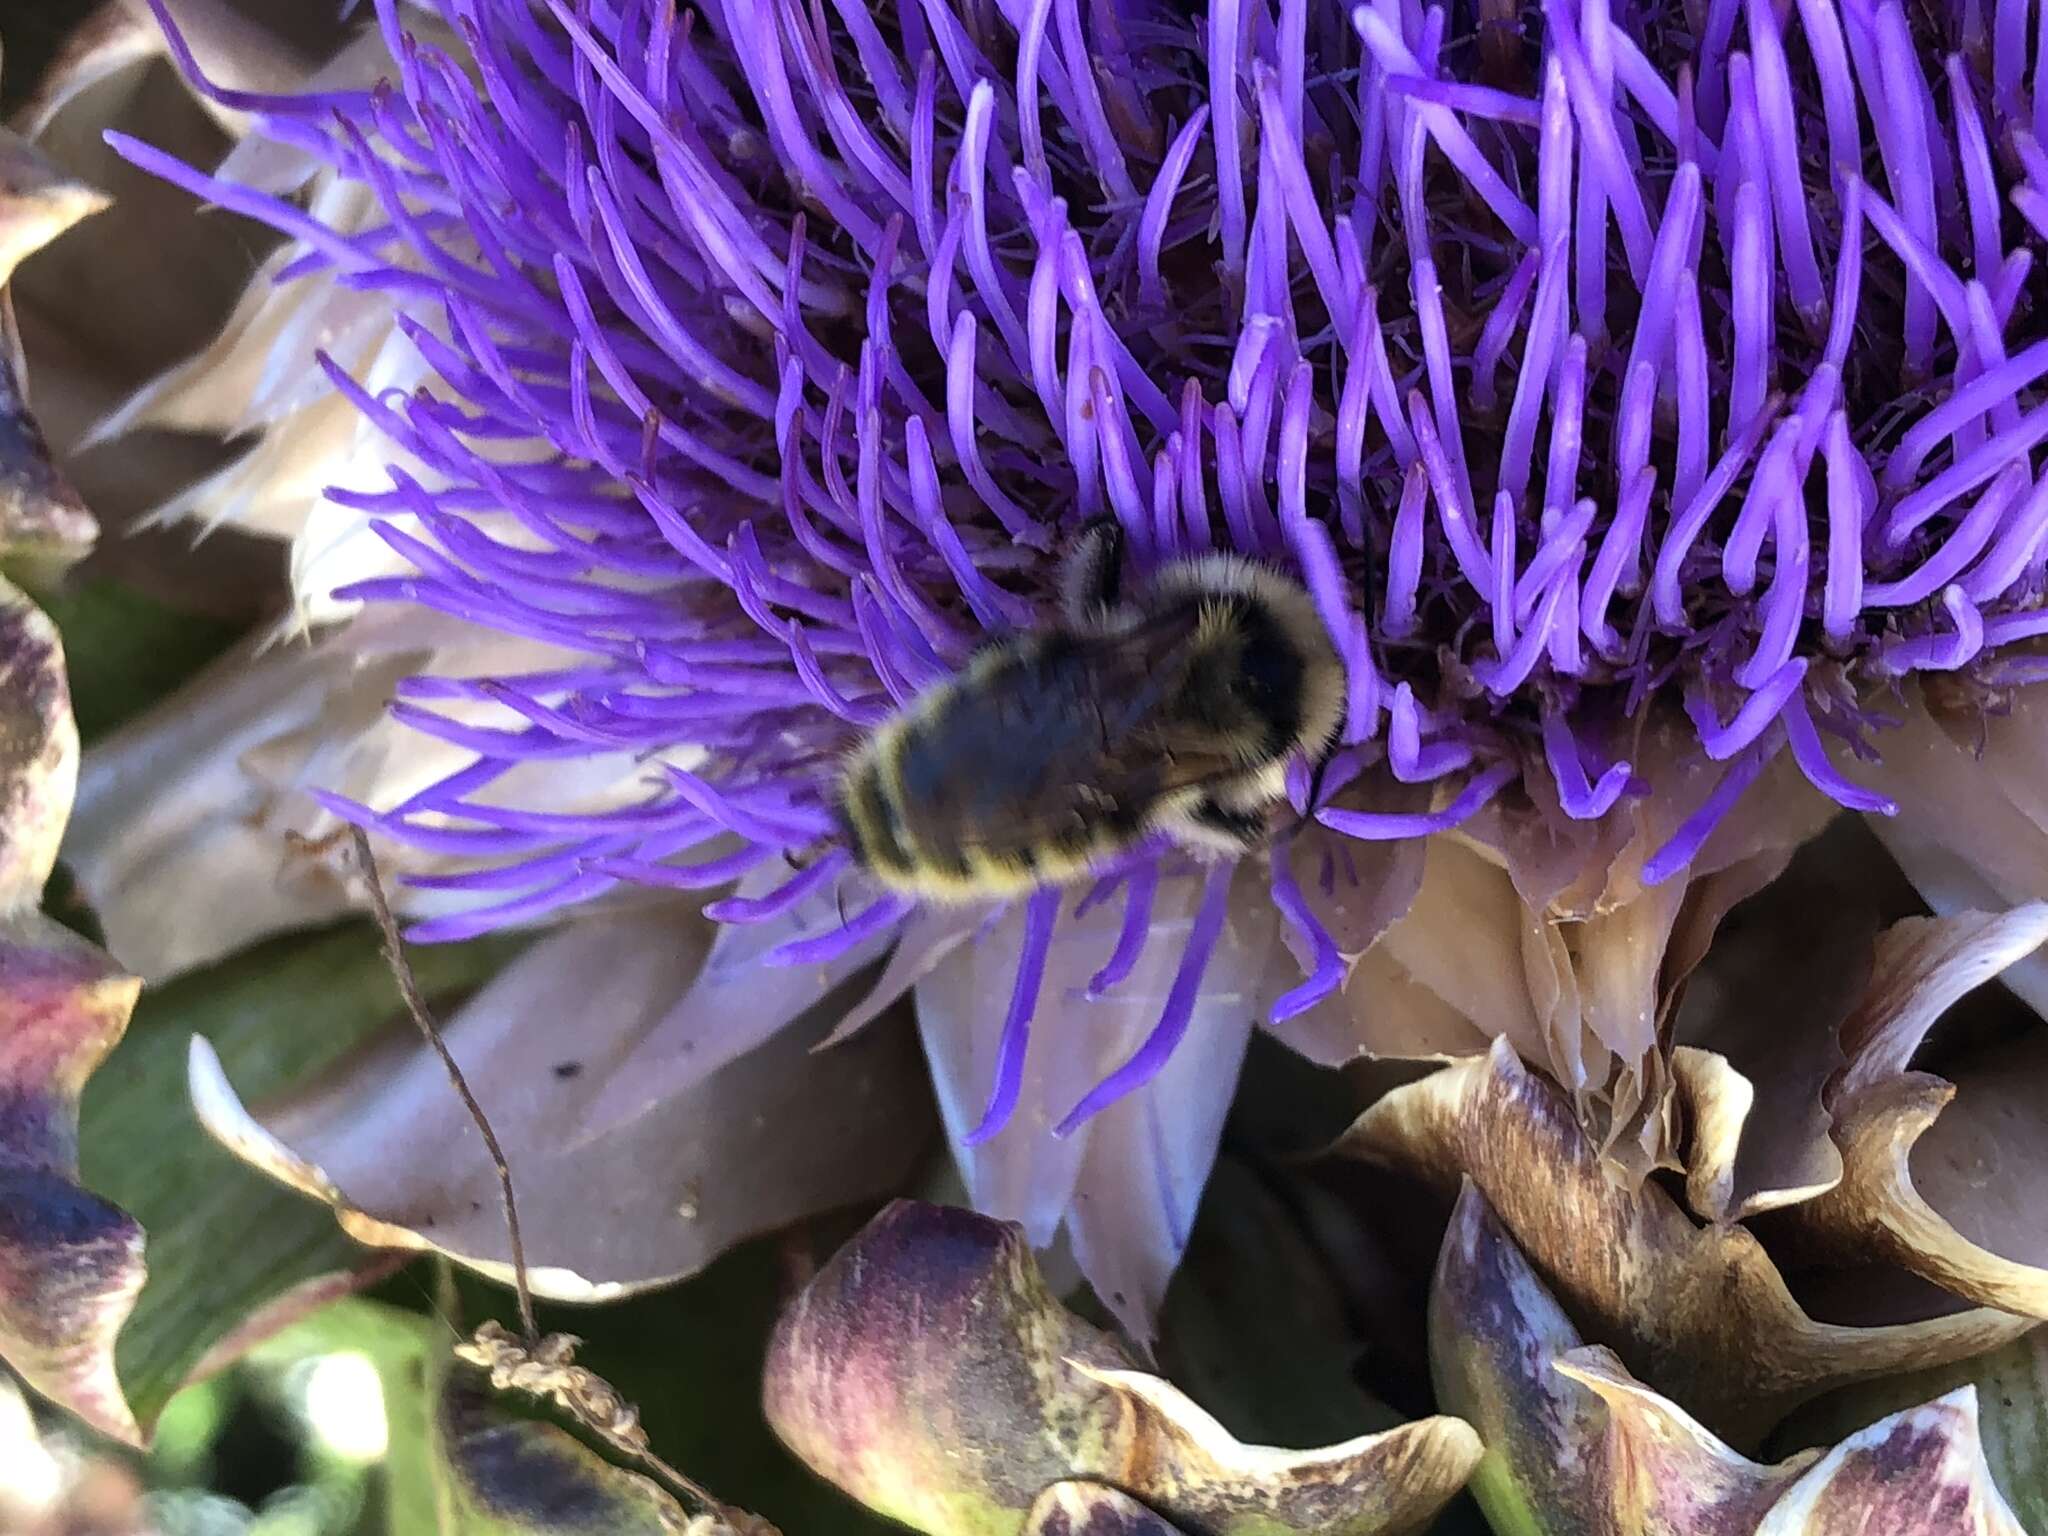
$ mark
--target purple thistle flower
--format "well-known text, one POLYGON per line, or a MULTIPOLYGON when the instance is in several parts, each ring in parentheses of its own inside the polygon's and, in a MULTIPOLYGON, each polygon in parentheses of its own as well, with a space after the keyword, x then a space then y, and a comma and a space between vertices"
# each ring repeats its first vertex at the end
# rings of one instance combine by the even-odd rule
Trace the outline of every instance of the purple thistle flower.
POLYGON ((2048 424, 2048 347, 2031 266, 2048 229, 2048 94, 2030 89, 2034 21, 2024 0, 1910 11, 1901 0, 1707 0, 1682 8, 1562 0, 1482 15, 1407 1, 1214 0, 1207 13, 1114 0, 722 1, 679 14, 672 0, 438 0, 467 57, 409 38, 394 0, 378 3, 399 77, 376 90, 234 101, 375 194, 383 215, 355 234, 118 138, 133 161, 306 243, 292 269, 390 295, 438 386, 379 396, 333 365, 328 375, 416 466, 379 491, 339 491, 416 570, 343 595, 418 604, 590 657, 575 671, 411 682, 396 709, 475 760, 397 807, 336 806, 388 837, 476 855, 474 872, 436 878, 480 903, 415 930, 442 940, 557 913, 634 882, 695 889, 749 877, 712 915, 777 932, 760 960, 855 967, 900 938, 894 977, 1000 928, 1009 1006, 978 1102, 947 1105, 964 1158, 1049 1071, 1066 1131, 1176 1065, 1235 886, 1263 881, 1308 975, 1265 1009, 1285 1021, 1335 993, 1347 974, 1334 916, 1364 878, 1344 844, 1419 838, 1504 810, 1590 823, 1672 790, 1673 757, 1723 765, 1641 869, 1648 886, 1683 873, 1743 794, 1781 757, 1842 807, 1889 812, 1840 765, 1882 751, 1886 690, 1931 673, 1985 708, 2041 674, 2029 641, 2048 630, 2048 481, 2034 467, 2048 424), (1117 517, 1141 568, 1185 551, 1228 548, 1299 575, 1350 670, 1344 738, 1303 817, 1338 850, 1306 881, 1284 837, 1264 870, 1212 870, 1176 922, 1153 909, 1179 854, 1148 848, 1088 886, 964 920, 867 889, 834 852, 798 871, 780 863, 831 835, 823 798, 844 745, 997 635, 1051 614, 1062 538, 1100 513, 1117 517), (1046 970, 1056 931, 1093 920, 1107 940, 1081 994, 1112 997, 1141 964, 1162 981, 1136 1048, 1075 1082, 1046 970), (643 803, 600 816, 497 805, 489 787, 517 764, 701 748, 701 766, 653 770, 643 803), (492 702, 517 724, 481 728, 436 705, 492 702), (1666 719, 1688 732, 1680 754, 1643 746, 1666 719))

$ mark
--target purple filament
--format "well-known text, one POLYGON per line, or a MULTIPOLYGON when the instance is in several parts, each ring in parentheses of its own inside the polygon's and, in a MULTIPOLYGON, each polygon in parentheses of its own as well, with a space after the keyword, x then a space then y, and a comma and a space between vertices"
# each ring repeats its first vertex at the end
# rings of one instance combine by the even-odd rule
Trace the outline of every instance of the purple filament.
POLYGON ((1211 867, 1206 877, 1201 901, 1158 1024, 1128 1059, 1094 1087, 1054 1129, 1054 1135, 1067 1136, 1104 1109, 1151 1082, 1162 1071, 1190 1025, 1199 997, 1204 970, 1224 926, 1234 865, 1221 862, 1211 867))
MULTIPOLYGON (((2048 96, 2026 7, 1719 0, 1695 9, 1558 0, 1516 13, 1519 78, 1474 79, 1472 17, 1436 6, 1218 0, 1201 17, 1053 0, 977 9, 919 0, 883 17, 852 1, 710 0, 685 19, 659 0, 589 5, 443 0, 471 60, 408 39, 398 0, 377 0, 394 78, 376 90, 275 98, 198 86, 366 194, 367 228, 327 229, 299 202, 197 172, 128 137, 108 141, 134 164, 301 242, 286 272, 388 300, 432 376, 416 390, 361 381, 323 355, 317 372, 401 457, 388 489, 338 489, 415 571, 358 583, 345 597, 411 603, 586 657, 545 677, 419 681, 400 688, 396 717, 471 757, 393 810, 327 799, 337 814, 465 866, 430 887, 491 900, 418 931, 447 938, 561 911, 622 881, 688 889, 815 845, 817 862, 769 895, 711 903, 717 921, 765 921, 850 873, 823 803, 845 745, 992 638, 1041 626, 1057 601, 1056 548, 1082 520, 1108 511, 1129 531, 1135 580, 1173 556, 1221 549, 1276 565, 1302 582, 1348 671, 1342 762, 1328 765, 1318 821, 1358 839, 1424 837, 1458 826, 1527 773, 1546 777, 1565 818, 1594 819, 1661 787, 1599 750, 1649 711, 1689 724, 1698 755, 1731 767, 1650 869, 1676 877, 1777 751, 1844 808, 1890 809, 1833 768, 1821 725, 1867 755, 1884 741, 1876 714, 1842 710, 1822 688, 1886 689, 1908 673, 1950 673, 1965 694, 2030 678, 2048 540, 2048 358, 2025 229, 2048 239, 2048 96), (508 769, 609 755, 644 765, 651 797, 609 812, 492 803, 508 769), (1443 785, 1431 813, 1365 811, 1386 780, 1443 785)), ((1034 895, 984 1136, 1014 1101, 1058 902, 1034 895)), ((1133 974, 1164 876, 1149 849, 1128 868, 1123 927, 1091 995, 1133 974)), ((1194 1007, 1211 932, 1199 921, 1154 1038, 1098 1092, 1146 1079, 1194 1007)), ((1328 947, 1280 850, 1270 892, 1312 957, 1285 1010, 1328 993, 1328 947)), ((847 920, 778 952, 814 964, 900 924, 905 904, 861 891, 847 920)))

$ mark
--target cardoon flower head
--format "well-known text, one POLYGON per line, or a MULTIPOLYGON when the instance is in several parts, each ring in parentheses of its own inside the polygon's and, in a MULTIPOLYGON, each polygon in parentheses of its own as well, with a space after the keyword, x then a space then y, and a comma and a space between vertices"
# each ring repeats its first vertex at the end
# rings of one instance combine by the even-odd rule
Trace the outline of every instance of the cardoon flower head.
MULTIPOLYGON (((2048 49, 2048 6, 1837 0, 1423 6, 1418 0, 1213 0, 1205 12, 1135 0, 545 0, 438 0, 466 57, 409 38, 395 0, 377 4, 398 77, 374 90, 232 100, 377 198, 370 228, 341 234, 264 191, 204 177, 129 139, 131 159, 306 243, 292 268, 389 295, 433 383, 382 393, 329 362, 327 376, 404 454, 387 490, 337 490, 413 568, 344 595, 419 604, 580 655, 576 664, 514 676, 413 678, 394 708, 474 761, 401 805, 343 808, 393 839, 475 860, 470 872, 427 878, 481 901, 418 932, 446 939, 563 910, 621 885, 746 889, 708 909, 728 926, 775 920, 836 889, 829 921, 763 957, 812 963, 883 941, 912 911, 855 879, 823 803, 843 747, 983 643, 1050 617, 1062 541, 1087 518, 1115 515, 1140 568, 1185 552, 1226 548, 1295 573, 1316 599, 1350 677, 1342 744, 1322 775, 1295 775, 1295 811, 1348 840, 1395 841, 1455 829, 1495 801, 1567 826, 1679 790, 1674 758, 1723 764, 1641 868, 1649 886, 1677 876, 1775 758, 1847 808, 1886 810, 1841 764, 1882 751, 1888 691, 1916 672, 1985 707, 2039 675, 2048 491, 2032 462, 2048 426, 2048 347, 2031 266, 2048 228, 2048 96, 2033 93, 2029 49, 2048 49), (491 787, 514 767, 629 752, 651 764, 642 802, 593 816, 499 802, 491 787)), ((1155 942, 1154 897, 1182 855, 1149 847, 1083 889, 1029 897, 981 1134, 1016 1101, 1053 935, 1078 909, 1120 898, 1122 933, 1089 990, 1111 992, 1155 942)), ((1151 1036, 1104 1083, 1076 1096, 1071 1125, 1159 1073, 1186 1029, 1234 874, 1209 868, 1151 1036)), ((1341 855, 1302 881, 1282 839, 1263 878, 1309 965, 1273 1014, 1298 1015, 1342 985, 1347 961, 1325 918, 1353 871, 1341 855)))

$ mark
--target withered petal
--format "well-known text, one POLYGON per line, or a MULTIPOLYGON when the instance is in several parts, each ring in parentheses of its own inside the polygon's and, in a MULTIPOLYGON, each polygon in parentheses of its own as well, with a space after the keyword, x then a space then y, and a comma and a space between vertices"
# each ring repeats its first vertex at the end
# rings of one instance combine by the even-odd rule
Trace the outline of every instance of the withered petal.
MULTIPOLYGON (((736 1243, 810 1214, 893 1192, 935 1139, 928 1092, 908 1028, 878 1029, 827 1053, 814 1052, 825 1021, 792 1028, 721 1066, 707 1060, 702 1078, 649 1112, 609 1127, 583 1119, 584 1111, 705 964, 707 923, 675 904, 586 918, 541 939, 445 1022, 444 1035, 489 1116, 513 1171, 534 1290, 561 1300, 609 1300, 694 1273, 736 1243), (558 1026, 572 1016, 583 1027, 565 1036, 558 1026)), ((510 1278, 510 1254, 491 1163, 437 1061, 407 1026, 332 1078, 254 1113, 242 1105, 203 1039, 194 1038, 190 1079, 195 1107, 208 1130, 250 1164, 334 1208, 344 1230, 369 1245, 438 1251, 495 1278, 510 1278)))
POLYGON ((1461 1062, 1387 1095, 1363 1115, 1338 1146, 1341 1152, 1403 1168, 1452 1193, 1468 1175, 1563 1304, 1637 1371, 1739 1446, 1753 1443, 1793 1405, 1836 1384, 1976 1353, 2012 1338, 2030 1323, 1983 1308, 1921 1323, 1881 1328, 1850 1328, 1818 1323, 1801 1310, 1757 1238, 1739 1226, 1696 1227, 1661 1186, 1614 1181, 1560 1089, 1525 1069, 1504 1040, 1486 1057, 1461 1062))
MULTIPOLYGON (((1728 909, 1781 871, 1797 847, 1825 827, 1831 808, 1793 773, 1776 769, 1744 799, 1681 877, 1650 886, 1640 878, 1644 860, 1671 837, 1689 804, 1708 793, 1715 776, 1697 772, 1662 729, 1647 726, 1640 749, 1670 766, 1679 797, 1625 800, 1596 825, 1572 826, 1557 808, 1491 806, 1458 834, 1428 840, 1422 878, 1405 913, 1386 927, 1350 975, 1343 1005, 1358 1018, 1356 1037, 1389 1039, 1418 1057, 1472 1049, 1472 1038, 1504 1037, 1568 1088, 1580 1119, 1614 1170, 1636 1182, 1679 1163, 1664 1027, 1673 998, 1728 909)), ((1282 1033, 1325 1061, 1345 1039, 1318 1010, 1282 1033)))
MULTIPOLYGON (((367 904, 338 818, 311 797, 315 787, 373 805, 400 803, 468 760, 466 751, 416 733, 384 710, 400 679, 421 671, 481 673, 546 669, 570 655, 556 646, 505 636, 417 608, 376 608, 308 643, 259 633, 234 646, 168 697, 92 745, 81 765, 76 809, 65 840, 64 857, 120 958, 154 983, 218 960, 276 932, 317 927, 367 904)), ((602 810, 642 796, 646 760, 624 751, 569 767, 556 763, 515 765, 498 782, 517 797, 544 777, 555 804, 583 811, 602 810)), ((447 917, 500 896, 414 887, 402 878, 466 870, 462 858, 379 840, 378 859, 394 905, 407 918, 447 917)))
MULTIPOLYGON (((1154 1030, 1177 979, 1181 946, 1174 941, 1148 943, 1126 975, 1098 995, 1090 982, 1116 944, 1123 916, 1118 903, 1100 903, 1060 924, 1048 947, 1039 997, 1061 1000, 1056 1014, 1043 1002, 1020 1071, 1015 1110, 995 1136, 970 1145, 1005 1049, 1002 1002, 1011 989, 1026 928, 1025 913, 1015 904, 943 957, 915 985, 916 1013, 934 1088, 972 1204, 988 1214, 1021 1222, 1033 1243, 1044 1247, 1064 1225, 1082 1272, 1131 1337, 1149 1341, 1166 1287, 1180 1258, 1220 1137, 1258 1008, 1253 999, 1283 953, 1264 871, 1240 864, 1220 933, 1207 961, 1181 1041, 1155 1079, 1100 1111, 1067 1136, 1048 1134, 1154 1030)), ((1205 887, 1200 878, 1171 874, 1157 882, 1150 914, 1155 933, 1175 936, 1194 917, 1205 887)))
POLYGON ((32 910, 0 922, 0 1177, 0 1355, 35 1389, 105 1434, 136 1444, 143 1438, 115 1374, 113 1347, 144 1280, 143 1229, 121 1209, 80 1187, 77 1156, 78 1100, 85 1082, 121 1038, 140 986, 103 952, 32 910))
MULTIPOLYGON (((694 1091, 712 1073, 802 1020, 816 1024, 821 1006, 832 998, 831 1023, 844 1016, 832 994, 881 958, 895 936, 889 931, 873 934, 827 961, 786 965, 769 964, 763 957, 776 947, 839 925, 842 910, 854 911, 845 881, 812 891, 788 911, 762 922, 718 925, 707 955, 664 1013, 631 1040, 629 1048, 579 1112, 572 1135, 578 1141, 622 1127, 694 1091)), ((739 898, 759 898, 788 879, 787 867, 776 864, 753 869, 739 879, 732 893, 739 898)))
POLYGON ((900 1201, 888 1208, 826 1265, 780 1321, 770 1345, 763 1400, 771 1424, 805 1463, 871 1508, 935 1536, 1016 1536, 1044 1488, 1071 1479, 1099 1481, 1130 1494, 1189 1536, 1245 1531, 1351 1536, 1419 1531, 1462 1485, 1479 1454, 1478 1439, 1462 1421, 1437 1417, 1319 1450, 1289 1451, 1243 1445, 1169 1383, 1135 1369, 1109 1337, 1065 1311, 1049 1293, 1020 1229, 965 1211, 900 1201))

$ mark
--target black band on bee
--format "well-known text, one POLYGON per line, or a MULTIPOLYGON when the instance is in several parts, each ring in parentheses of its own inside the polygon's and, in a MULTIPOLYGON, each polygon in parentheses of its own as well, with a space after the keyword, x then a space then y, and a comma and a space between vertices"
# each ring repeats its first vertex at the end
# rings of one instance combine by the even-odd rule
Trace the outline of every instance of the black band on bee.
POLYGON ((862 863, 879 870, 908 872, 916 868, 917 860, 905 837, 905 829, 883 780, 883 761, 871 758, 860 763, 847 777, 834 807, 851 853, 862 863))
POLYGON ((1304 705, 1303 683, 1310 661, 1267 607, 1249 604, 1239 619, 1242 647, 1240 666, 1245 683, 1257 699, 1267 725, 1266 746, 1270 754, 1283 755, 1294 748, 1302 733, 1304 705))

